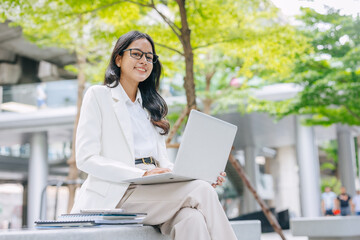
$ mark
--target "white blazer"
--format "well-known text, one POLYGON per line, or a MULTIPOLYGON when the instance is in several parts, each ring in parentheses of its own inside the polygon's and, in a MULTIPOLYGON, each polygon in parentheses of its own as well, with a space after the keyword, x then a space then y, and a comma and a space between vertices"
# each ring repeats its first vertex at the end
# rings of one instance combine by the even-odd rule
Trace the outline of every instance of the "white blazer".
MULTIPOLYGON (((78 168, 88 174, 88 176, 77 195, 72 211, 72 213, 80 212, 81 209, 104 209, 115 208, 128 188, 129 184, 122 181, 126 179, 141 177, 145 171, 135 167, 135 162, 133 140, 130 117, 124 102, 121 96, 120 87, 110 88, 106 86, 92 86, 87 91, 84 97, 82 105, 76 138, 76 163, 78 168)), ((154 131, 156 131, 158 160, 161 167, 173 169, 173 165, 168 159, 165 142, 165 136, 158 134, 162 129, 154 127, 154 131)))

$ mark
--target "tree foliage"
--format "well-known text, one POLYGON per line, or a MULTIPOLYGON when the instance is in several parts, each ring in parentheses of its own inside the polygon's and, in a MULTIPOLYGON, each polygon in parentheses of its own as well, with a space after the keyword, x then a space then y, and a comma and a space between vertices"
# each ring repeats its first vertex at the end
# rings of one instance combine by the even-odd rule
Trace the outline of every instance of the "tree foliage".
POLYGON ((360 100, 359 96, 360 88, 360 19, 359 14, 357 17, 342 15, 337 10, 329 9, 327 14, 321 14, 309 8, 303 8, 302 14, 299 18, 303 23, 301 30, 310 40, 312 47, 306 53, 297 57, 297 63, 290 78, 283 79, 283 82, 291 82, 300 86, 304 89, 298 93, 296 97, 279 102, 260 101, 252 99, 251 106, 255 106, 254 109, 262 111, 267 111, 279 117, 283 117, 292 114, 306 114, 312 117, 305 122, 309 124, 330 125, 334 123, 340 123, 352 125, 360 125, 360 100))
MULTIPOLYGON (((178 35, 181 34, 182 24, 178 5, 176 1, 116 1, 112 0, 100 1, 80 1, 70 0, 66 1, 46 0, 40 2, 32 0, 2 1, 3 15, 22 26, 27 37, 41 46, 56 46, 65 48, 75 52, 81 42, 87 52, 88 63, 92 63, 86 69, 87 77, 93 81, 101 81, 108 58, 111 46, 118 36, 130 30, 135 29, 149 33, 154 39, 157 46, 157 50, 165 67, 165 76, 172 77, 177 73, 185 74, 185 61, 187 57, 178 35), (79 22, 81 18, 83 37, 79 39, 79 22)), ((200 1, 185 1, 187 19, 191 33, 190 41, 194 56, 195 77, 197 81, 197 90, 216 100, 223 94, 216 91, 227 86, 229 92, 235 90, 235 98, 242 95, 238 89, 231 89, 226 82, 231 76, 244 78, 243 87, 247 86, 248 81, 257 76, 265 78, 283 76, 289 73, 295 55, 302 51, 304 40, 297 35, 293 28, 279 21, 277 10, 267 0, 248 0, 236 1, 202 0, 200 1), (212 93, 202 91, 209 70, 217 72, 211 86, 212 93)), ((221 104, 226 105, 230 100, 223 99, 221 104)))
MULTIPOLYGON (((140 11, 138 6, 128 3, 124 3, 123 9, 109 7, 107 1, 81 1, 69 0, 65 1, 55 0, 46 0, 42 1, 30 0, 9 1, 5 0, 0 2, 0 21, 8 20, 12 21, 11 25, 18 25, 22 27, 24 36, 26 38, 40 47, 57 47, 70 50, 68 51, 77 55, 86 56, 85 73, 89 82, 97 82, 102 80, 105 71, 105 67, 108 62, 112 44, 116 36, 130 30, 133 26, 132 22, 139 20, 141 16, 140 11)), ((67 68, 77 73, 77 66, 67 68)))
POLYGON ((296 32, 294 27, 274 21, 277 17, 276 12, 269 16, 267 24, 261 28, 260 26, 264 24, 264 19, 258 22, 251 23, 254 26, 259 25, 259 27, 252 29, 252 36, 245 41, 241 42, 229 42, 217 45, 209 49, 200 55, 199 62, 196 66, 198 75, 197 77, 198 81, 197 87, 201 98, 206 100, 210 99, 216 106, 214 111, 226 108, 232 105, 238 105, 238 111, 243 112, 247 111, 246 104, 247 100, 251 95, 252 90, 271 83, 279 79, 288 76, 294 66, 296 56, 303 53, 308 46, 306 42, 306 38, 296 32), (212 74, 213 76, 211 82, 211 86, 206 89, 206 78, 212 74), (236 84, 230 83, 233 79, 236 84))

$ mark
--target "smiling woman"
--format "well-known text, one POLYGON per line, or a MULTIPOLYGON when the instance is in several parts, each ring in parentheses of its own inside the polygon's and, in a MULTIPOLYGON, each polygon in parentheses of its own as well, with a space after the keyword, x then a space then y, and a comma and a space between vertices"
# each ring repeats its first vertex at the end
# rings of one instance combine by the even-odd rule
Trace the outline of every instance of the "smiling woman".
POLYGON ((145 212, 148 216, 142 221, 146 224, 159 226, 163 234, 171 235, 173 239, 220 239, 235 240, 236 237, 219 201, 218 196, 213 187, 223 184, 225 173, 221 174, 213 185, 201 180, 182 182, 147 185, 129 185, 126 180, 145 176, 171 172, 174 165, 168 160, 165 142, 165 136, 169 130, 169 124, 165 117, 168 111, 166 103, 157 91, 161 72, 161 64, 156 54, 153 40, 146 34, 133 31, 120 37, 115 46, 106 72, 104 86, 93 86, 89 88, 84 97, 76 137, 76 162, 79 169, 87 173, 88 177, 82 186, 76 199, 72 212, 76 213, 83 209, 102 209, 123 208, 130 212, 145 212))
POLYGON ((167 134, 169 130, 170 125, 164 118, 168 111, 166 103, 156 91, 159 86, 162 67, 157 55, 156 56, 154 43, 150 36, 134 31, 126 34, 119 38, 112 53, 109 65, 106 71, 104 84, 113 88, 117 87, 120 82, 121 84, 130 99, 134 102, 138 88, 140 91, 144 108, 151 114, 151 123, 163 129, 163 134, 167 134), (153 61, 149 61, 151 57, 153 61))
MULTIPOLYGON (((129 90, 137 91, 138 84, 142 82, 149 77, 152 71, 153 67, 152 57, 149 57, 149 55, 153 55, 152 50, 152 46, 147 39, 139 39, 129 44, 128 48, 120 52, 115 61, 117 66, 121 69, 120 82, 126 92, 129 90), (150 62, 147 60, 151 58, 150 62), (146 52, 146 54, 142 53, 146 52), (143 58, 143 54, 145 57, 143 58), (133 87, 136 86, 136 88, 133 87)), ((132 100, 133 102, 135 99, 135 94, 131 94, 132 100)))

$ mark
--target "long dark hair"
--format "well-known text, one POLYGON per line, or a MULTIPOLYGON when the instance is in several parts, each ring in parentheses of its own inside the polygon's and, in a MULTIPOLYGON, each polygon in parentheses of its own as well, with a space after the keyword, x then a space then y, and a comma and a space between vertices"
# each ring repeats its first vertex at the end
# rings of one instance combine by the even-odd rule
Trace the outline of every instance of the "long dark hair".
MULTIPOLYGON (((157 62, 153 64, 153 69, 151 73, 147 79, 139 83, 139 87, 141 94, 143 107, 147 109, 150 113, 151 117, 151 121, 153 125, 159 127, 163 130, 160 134, 163 135, 167 134, 169 131, 170 125, 168 121, 164 119, 168 112, 168 108, 166 103, 162 97, 158 94, 157 90, 159 87, 160 80, 160 76, 162 71, 162 67, 160 62, 158 59, 157 62)), ((122 56, 125 49, 134 41, 140 39, 147 39, 152 46, 153 52, 156 55, 154 43, 151 37, 147 34, 136 31, 130 31, 119 38, 116 43, 112 53, 110 61, 105 74, 104 85, 105 85, 111 88, 117 87, 119 84, 121 72, 115 61, 118 55, 122 56)))

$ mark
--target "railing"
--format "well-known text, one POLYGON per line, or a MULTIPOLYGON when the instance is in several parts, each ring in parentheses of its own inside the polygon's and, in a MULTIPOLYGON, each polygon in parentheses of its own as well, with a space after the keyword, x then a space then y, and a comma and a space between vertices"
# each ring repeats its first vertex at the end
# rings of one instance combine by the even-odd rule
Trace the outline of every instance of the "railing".
POLYGON ((56 215, 58 208, 58 203, 59 191, 60 187, 64 186, 75 185, 80 185, 85 181, 81 179, 77 179, 75 180, 64 180, 66 181, 56 180, 48 181, 47 185, 46 185, 42 191, 41 200, 40 214, 40 218, 41 220, 45 220, 46 218, 46 206, 44 206, 46 203, 46 197, 47 187, 52 186, 56 186, 55 202, 54 209, 54 220, 56 220, 56 215))

